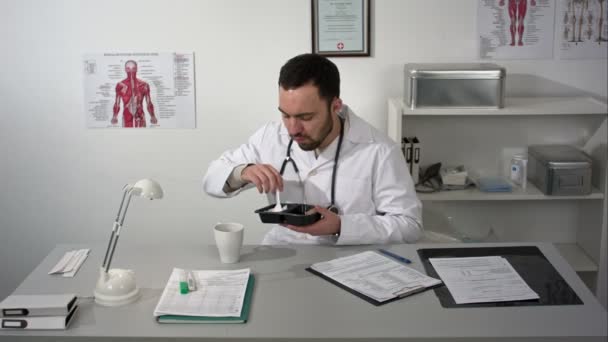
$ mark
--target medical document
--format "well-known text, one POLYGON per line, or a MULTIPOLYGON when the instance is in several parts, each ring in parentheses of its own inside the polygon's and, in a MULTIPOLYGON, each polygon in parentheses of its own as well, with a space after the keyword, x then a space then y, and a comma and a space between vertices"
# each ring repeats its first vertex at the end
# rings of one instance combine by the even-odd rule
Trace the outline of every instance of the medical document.
POLYGON ((373 251, 367 251, 361 253, 324 262, 313 264, 312 269, 346 286, 378 301, 382 302, 393 298, 407 295, 441 283, 438 279, 426 276, 418 271, 373 251))
POLYGON ((223 317, 240 317, 250 272, 250 269, 230 270, 206 270, 192 271, 195 279, 197 289, 186 294, 181 294, 179 285, 180 275, 185 270, 174 268, 168 282, 154 311, 154 316, 169 315, 198 316, 223 317))
POLYGON ((500 256, 482 257, 442 258, 429 258, 430 262, 447 287, 457 304, 493 302, 539 299, 538 294, 531 289, 506 259, 500 256))

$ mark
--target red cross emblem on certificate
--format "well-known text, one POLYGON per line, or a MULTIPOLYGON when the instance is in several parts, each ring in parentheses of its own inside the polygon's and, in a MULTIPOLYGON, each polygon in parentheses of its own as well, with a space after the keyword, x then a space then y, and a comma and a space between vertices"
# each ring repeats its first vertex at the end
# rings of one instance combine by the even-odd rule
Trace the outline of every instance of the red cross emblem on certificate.
POLYGON ((344 43, 340 42, 337 44, 337 48, 340 50, 344 49, 344 43))

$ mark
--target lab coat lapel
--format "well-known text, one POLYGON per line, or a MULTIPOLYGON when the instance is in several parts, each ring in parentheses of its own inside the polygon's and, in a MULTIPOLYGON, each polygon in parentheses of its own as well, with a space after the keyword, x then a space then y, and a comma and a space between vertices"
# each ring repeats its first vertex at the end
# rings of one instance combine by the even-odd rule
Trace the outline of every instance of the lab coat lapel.
MULTIPOLYGON (((315 161, 314 152, 303 151, 294 140, 291 149, 291 156, 295 162, 299 170, 302 180, 304 180, 312 166, 315 161)), ((285 142, 286 147, 290 139, 289 134, 284 124, 281 124, 279 131, 285 142)), ((287 150, 282 153, 286 154, 287 150)))
POLYGON ((313 151, 304 151, 294 142, 292 146, 292 155, 299 169, 300 175, 303 181, 306 179, 310 171, 314 166, 316 162, 313 151))
POLYGON ((342 114, 345 119, 345 133, 340 156, 348 154, 357 144, 364 143, 370 143, 374 142, 373 134, 369 127, 362 122, 362 120, 353 113, 348 106, 344 105, 342 114))
MULTIPOLYGON (((328 163, 333 163, 335 156, 337 145, 338 139, 336 136, 336 139, 316 158, 315 158, 313 163, 312 164, 312 168, 319 168, 323 166, 328 163)), ((313 153, 313 159, 314 157, 314 151, 313 153)))

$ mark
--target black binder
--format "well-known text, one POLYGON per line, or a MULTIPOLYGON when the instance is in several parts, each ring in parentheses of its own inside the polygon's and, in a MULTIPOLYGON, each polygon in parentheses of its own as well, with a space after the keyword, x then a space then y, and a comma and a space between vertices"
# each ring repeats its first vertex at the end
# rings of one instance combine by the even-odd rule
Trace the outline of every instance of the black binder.
POLYGON ((582 301, 537 247, 533 246, 517 246, 515 247, 485 247, 418 249, 418 254, 428 275, 436 278, 440 278, 428 259, 433 258, 467 257, 500 256, 505 257, 512 266, 528 285, 533 290, 539 295, 539 299, 532 300, 486 303, 456 304, 447 287, 443 285, 438 286, 434 290, 443 307, 450 308, 513 306, 556 305, 582 305, 582 301))

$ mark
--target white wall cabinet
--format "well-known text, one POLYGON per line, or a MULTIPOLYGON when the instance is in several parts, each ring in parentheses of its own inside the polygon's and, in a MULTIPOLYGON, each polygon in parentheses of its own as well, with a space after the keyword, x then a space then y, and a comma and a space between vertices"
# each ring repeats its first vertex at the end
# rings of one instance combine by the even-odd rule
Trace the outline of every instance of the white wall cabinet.
POLYGON ((439 161, 444 166, 464 165, 467 169, 483 175, 507 177, 511 155, 527 151, 527 146, 535 144, 570 144, 585 150, 593 159, 593 193, 583 196, 546 196, 529 182, 526 191, 516 187, 509 193, 484 193, 474 189, 418 195, 424 204, 423 217, 426 230, 442 231, 449 224, 449 231, 482 239, 491 231, 493 238, 499 241, 546 241, 555 243, 563 255, 592 290, 599 294, 606 292, 606 262, 607 216, 605 202, 607 198, 607 129, 608 108, 606 104, 589 97, 507 97, 504 109, 423 108, 412 109, 404 105, 402 98, 393 98, 388 101, 387 131, 390 137, 399 143, 402 137, 418 137, 422 147, 420 165, 424 167, 439 161))

